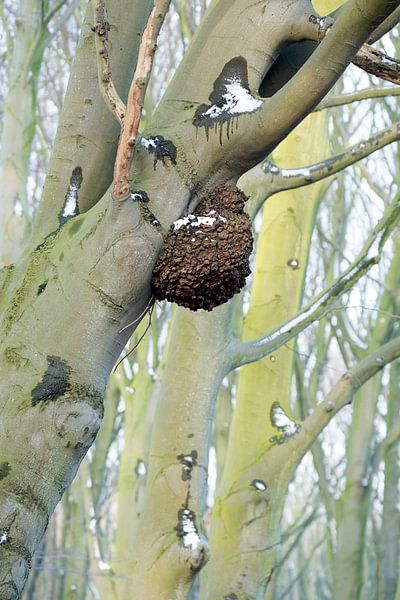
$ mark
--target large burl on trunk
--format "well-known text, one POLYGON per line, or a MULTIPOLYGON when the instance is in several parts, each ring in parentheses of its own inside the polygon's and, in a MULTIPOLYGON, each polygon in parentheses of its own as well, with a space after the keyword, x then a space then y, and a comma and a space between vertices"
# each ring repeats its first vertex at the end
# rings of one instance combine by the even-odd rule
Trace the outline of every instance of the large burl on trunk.
POLYGON ((249 258, 252 248, 251 220, 243 211, 246 197, 237 187, 221 186, 214 190, 200 201, 194 212, 176 221, 171 232, 165 242, 153 272, 152 287, 156 298, 169 300, 193 310, 204 309, 209 311, 227 301, 243 287, 247 276, 250 272, 249 265, 249 258))
MULTIPOLYGON (((53 511, 95 437, 103 415, 103 397, 110 372, 133 331, 145 313, 153 293, 195 309, 213 309, 240 289, 248 272, 248 259, 252 244, 249 218, 243 213, 244 199, 234 187, 240 176, 266 157, 323 98, 376 27, 399 6, 399 0, 348 0, 328 34, 296 75, 268 99, 258 93, 282 47, 304 40, 320 41, 321 25, 310 0, 212 0, 201 25, 161 101, 141 135, 137 132, 158 31, 169 5, 169 0, 107 0, 107 19, 100 0, 93 20, 91 6, 82 28, 42 196, 31 235, 20 258, 0 273, 0 600, 15 600, 21 594, 31 561, 53 511), (106 106, 98 85, 96 56, 99 60, 100 83, 123 128, 118 144, 118 123, 106 106), (107 193, 116 167, 112 194, 107 193), (107 32, 111 42, 109 66, 107 32), (121 94, 121 101, 115 99, 115 90, 121 94), (111 72, 115 89, 109 87, 111 72), (187 212, 196 205, 193 217, 187 212)), ((171 513, 174 522, 168 554, 153 555, 164 542, 160 517, 171 508, 165 504, 150 515, 154 538, 145 529, 139 549, 150 548, 132 577, 137 598, 183 598, 193 578, 191 549, 177 535, 175 505, 171 513), (148 578, 148 565, 157 564, 158 578, 148 578)), ((194 448, 204 466, 209 451, 205 438, 202 448, 190 438, 189 454, 194 448)), ((188 510, 199 513, 201 501, 193 508, 195 494, 202 499, 201 485, 196 489, 192 478, 188 510)), ((182 473, 176 457, 187 450, 178 448, 172 463, 173 472, 182 473)), ((187 483, 174 476, 183 491, 187 494, 187 483)), ((193 415, 199 420, 198 401, 193 415)))

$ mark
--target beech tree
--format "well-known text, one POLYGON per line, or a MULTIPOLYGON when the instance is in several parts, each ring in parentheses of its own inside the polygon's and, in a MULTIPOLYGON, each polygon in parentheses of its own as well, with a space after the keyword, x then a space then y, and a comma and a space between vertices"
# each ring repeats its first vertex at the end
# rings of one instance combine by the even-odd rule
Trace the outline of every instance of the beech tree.
MULTIPOLYGON (((187 597, 195 575, 209 559, 209 545, 200 530, 213 405, 220 382, 232 369, 272 354, 318 318, 379 259, 381 249, 396 224, 400 209, 398 199, 389 205, 354 262, 294 318, 287 320, 299 304, 301 277, 294 284, 289 312, 277 312, 253 341, 251 325, 241 341, 225 339, 226 326, 231 317, 231 303, 214 308, 243 286, 249 247, 236 265, 234 260, 248 241, 248 222, 243 213, 243 198, 235 188, 237 180, 269 155, 326 95, 351 61, 396 82, 398 63, 367 46, 398 22, 398 1, 350 0, 334 16, 320 16, 310 2, 214 0, 154 114, 139 134, 139 124, 158 34, 169 7, 169 0, 144 1, 136 4, 96 1, 87 9, 51 155, 45 185, 29 239, 19 256, 13 262, 1 269, 1 304, 0 555, 0 599, 19 598, 34 554, 53 511, 95 438, 103 418, 105 390, 111 371, 132 333, 151 307, 155 295, 172 298, 193 309, 215 308, 210 314, 178 310, 170 335, 170 348, 179 358, 167 363, 155 421, 143 513, 137 527, 137 539, 143 540, 141 556, 129 561, 130 581, 117 592, 121 598, 133 591, 141 598, 187 597), (218 223, 226 234, 218 243, 229 269, 224 273, 223 262, 213 272, 212 243, 195 242, 174 255, 181 233, 218 223), (212 364, 204 351, 193 365, 201 331, 214 351, 212 364), (163 285, 154 282, 153 272, 161 250, 163 285), (172 401, 184 406, 185 427, 179 427, 172 401), (177 387, 175 363, 184 368, 186 381, 177 387), (177 427, 173 449, 161 430, 170 431, 177 427), (156 567, 159 579, 148 575, 156 567), (204 258, 211 260, 204 274, 204 258), (297 64, 290 58, 295 48, 297 64)), ((359 386, 400 355, 399 337, 386 342, 377 332, 376 345, 336 386, 299 427, 284 404, 274 400, 269 407, 271 418, 247 450, 249 456, 235 453, 241 425, 254 433, 254 425, 239 417, 245 405, 239 402, 229 444, 231 448, 212 525, 211 560, 205 574, 202 598, 261 598, 271 581, 276 559, 273 548, 285 490, 299 461, 319 433, 359 386), (259 544, 248 560, 244 543, 238 556, 228 547, 232 540, 244 535, 256 520, 259 544), (270 449, 261 468, 256 459, 266 439, 270 449), (268 486, 258 472, 269 472, 268 502, 260 496, 268 486), (220 530, 227 524, 238 534, 227 536, 220 530)), ((271 163, 257 168, 241 187, 252 200, 248 212, 255 214, 267 196, 319 180, 400 137, 397 124, 331 160, 314 164, 308 171, 282 170, 271 163), (262 169, 264 188, 256 181, 262 169)), ((285 369, 285 385, 290 385, 289 369, 285 369)), ((8 196, 8 206, 13 206, 14 190, 8 196)))

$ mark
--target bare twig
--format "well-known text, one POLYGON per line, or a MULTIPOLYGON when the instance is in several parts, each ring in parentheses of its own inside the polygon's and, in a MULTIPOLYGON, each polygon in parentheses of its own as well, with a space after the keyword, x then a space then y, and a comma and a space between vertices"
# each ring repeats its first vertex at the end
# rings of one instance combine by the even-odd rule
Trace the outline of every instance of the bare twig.
POLYGON ((155 298, 153 293, 145 308, 139 316, 133 321, 132 321, 122 328, 119 332, 120 333, 121 333, 141 320, 144 316, 148 310, 153 308, 155 302, 155 298))
POLYGON ((135 145, 147 87, 151 72, 156 45, 158 35, 170 4, 170 0, 155 0, 154 6, 151 12, 142 37, 136 69, 129 91, 125 116, 119 140, 114 172, 114 179, 113 200, 124 200, 129 194, 129 176, 132 163, 135 145))
POLYGON ((55 15, 57 14, 62 7, 66 4, 67 0, 59 0, 59 1, 47 14, 44 18, 43 21, 43 25, 47 26, 55 15))
POLYGON ((111 110, 121 124, 123 123, 126 108, 117 91, 113 83, 110 65, 110 48, 108 34, 110 29, 105 6, 105 0, 92 0, 93 10, 94 8, 95 23, 94 30, 96 34, 95 38, 95 42, 98 61, 98 74, 100 87, 102 94, 111 110))
MULTIPOLYGON (((148 323, 143 333, 138 340, 132 349, 127 352, 117 363, 114 368, 113 372, 115 373, 119 365, 127 358, 133 353, 134 353, 150 328, 152 323, 152 316, 155 303, 154 302, 154 296, 153 300, 149 307, 148 305, 145 312, 148 312, 149 318, 148 323)), ((135 321, 130 324, 131 326, 135 321)))

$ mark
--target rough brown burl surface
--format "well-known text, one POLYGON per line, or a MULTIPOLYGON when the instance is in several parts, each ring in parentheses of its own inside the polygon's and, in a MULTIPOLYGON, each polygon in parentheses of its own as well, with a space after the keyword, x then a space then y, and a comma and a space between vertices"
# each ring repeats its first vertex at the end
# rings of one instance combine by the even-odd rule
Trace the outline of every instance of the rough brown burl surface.
POLYGON ((154 295, 158 300, 166 299, 193 310, 203 309, 209 311, 227 301, 242 288, 249 273, 249 258, 253 243, 250 218, 243 212, 246 196, 236 187, 222 186, 215 189, 199 202, 193 214, 177 222, 167 237, 153 272, 152 285, 154 295))

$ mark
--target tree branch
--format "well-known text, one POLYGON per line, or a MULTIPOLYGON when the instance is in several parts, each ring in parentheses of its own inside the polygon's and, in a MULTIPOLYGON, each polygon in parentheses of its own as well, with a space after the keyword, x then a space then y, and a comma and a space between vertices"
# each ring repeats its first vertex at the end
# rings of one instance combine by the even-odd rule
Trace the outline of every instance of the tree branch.
POLYGON ((327 98, 320 103, 314 110, 315 111, 325 110, 325 109, 342 106, 367 99, 372 99, 385 97, 400 96, 400 88, 394 87, 386 87, 384 88, 369 88, 351 93, 343 94, 339 96, 334 96, 327 98))
POLYGON ((398 24, 400 20, 400 6, 398 6, 377 28, 373 31, 368 41, 369 44, 372 44, 379 40, 382 37, 398 24))
MULTIPOLYGON (((285 85, 271 97, 264 101, 264 105, 261 109, 261 121, 258 125, 263 131, 268 152, 271 152, 274 146, 271 141, 281 139, 295 126, 300 122, 309 111, 313 109, 334 84, 348 65, 352 61, 358 50, 383 20, 397 8, 398 2, 394 0, 386 0, 382 2, 374 0, 363 0, 359 2, 349 1, 341 10, 337 19, 319 46, 296 75, 285 85), (282 112, 282 105, 286 107, 282 112)), ((254 138, 251 144, 254 148, 254 138)))
POLYGON ((335 174, 347 167, 352 165, 376 151, 395 141, 400 140, 400 121, 390 127, 380 131, 368 139, 349 147, 342 153, 309 166, 296 169, 283 169, 268 161, 256 168, 259 170, 257 181, 261 188, 261 193, 257 194, 256 199, 250 207, 251 213, 256 213, 270 196, 279 192, 309 185, 322 180, 335 174))
POLYGON ((14 44, 13 39, 8 22, 6 15, 4 13, 4 7, 3 2, 1 2, 0 7, 0 18, 4 31, 6 39, 6 53, 10 53, 11 54, 13 47, 14 44))
POLYGON ((44 18, 43 21, 43 25, 46 26, 49 24, 52 19, 66 3, 69 0, 59 0, 59 1, 47 14, 44 18))
POLYGON ((112 74, 110 66, 110 47, 108 33, 110 29, 105 4, 105 0, 92 0, 95 22, 94 30, 96 34, 95 39, 95 43, 98 65, 98 74, 100 89, 104 98, 110 109, 122 126, 126 108, 116 89, 112 78, 112 74))
POLYGON ((245 343, 236 341, 233 346, 231 364, 232 369, 261 359, 285 344, 314 322, 322 318, 331 309, 333 302, 351 288, 372 266, 380 261, 380 255, 383 247, 400 216, 400 196, 385 210, 384 215, 370 234, 360 253, 350 266, 328 287, 323 290, 314 300, 309 303, 294 317, 261 338, 245 343))
POLYGON ((143 108, 144 98, 151 72, 158 34, 169 8, 170 0, 155 0, 154 6, 151 12, 142 37, 136 70, 134 74, 128 96, 125 116, 120 136, 115 164, 113 198, 119 200, 126 198, 129 193, 129 178, 140 120, 143 108))
MULTIPOLYGON (((352 63, 368 73, 396 84, 400 84, 400 61, 387 55, 381 51, 374 48, 365 42, 353 58, 352 63)), ((310 38, 316 41, 321 41, 331 30, 333 22, 328 16, 323 19, 315 19, 318 26, 315 31, 310 31, 315 36, 310 38)), ((378 37, 384 34, 387 26, 390 25, 389 29, 395 24, 392 22, 398 20, 398 10, 396 10, 381 24, 381 28, 378 32, 378 37)))
POLYGON ((387 55, 381 51, 374 48, 367 44, 364 44, 353 60, 353 64, 372 75, 398 85, 400 84, 400 61, 387 55))
MULTIPOLYGON (((293 444, 302 455, 307 451, 313 442, 330 421, 337 412, 350 402, 354 393, 367 381, 391 362, 400 357, 400 335, 394 339, 388 342, 369 355, 357 365, 342 376, 325 398, 304 421, 298 434, 288 441, 289 444, 293 444)), ((392 443, 397 439, 398 431, 393 431, 393 438, 388 436, 388 443, 392 443)))

